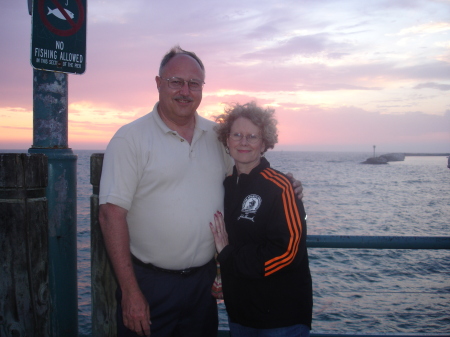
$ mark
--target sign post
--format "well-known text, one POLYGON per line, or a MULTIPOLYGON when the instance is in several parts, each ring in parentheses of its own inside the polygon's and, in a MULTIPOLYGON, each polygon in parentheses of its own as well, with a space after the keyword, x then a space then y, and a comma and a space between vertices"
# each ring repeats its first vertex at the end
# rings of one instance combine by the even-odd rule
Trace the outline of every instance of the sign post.
POLYGON ((81 74, 85 72, 86 64, 86 0, 33 0, 32 17, 32 30, 31 63, 35 69, 77 74, 81 74))
POLYGON ((49 284, 51 303, 50 317, 51 337, 78 337, 77 250, 77 232, 76 227, 77 209, 76 174, 77 158, 68 144, 68 73, 81 74, 85 72, 86 58, 86 0, 28 0, 32 5, 32 27, 31 64, 34 68, 33 75, 33 145, 27 152, 45 154, 48 159, 48 184, 46 190, 48 205, 49 284))

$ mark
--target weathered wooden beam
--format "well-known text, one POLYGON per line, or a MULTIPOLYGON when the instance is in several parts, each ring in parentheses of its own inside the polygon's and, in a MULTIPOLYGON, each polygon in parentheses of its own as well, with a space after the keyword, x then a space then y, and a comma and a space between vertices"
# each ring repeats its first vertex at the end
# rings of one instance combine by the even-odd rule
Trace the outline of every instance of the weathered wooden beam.
POLYGON ((103 238, 98 218, 99 210, 99 189, 103 160, 103 154, 91 154, 91 183, 93 186, 93 193, 91 196, 91 286, 92 308, 92 336, 101 337, 113 337, 117 336, 117 327, 116 314, 117 306, 115 296, 115 292, 117 288, 117 283, 108 257, 103 238))
POLYGON ((0 325, 0 336, 50 336, 49 266, 48 259, 48 224, 46 191, 47 181, 47 156, 39 154, 11 153, 1 153, 0 158, 0 325))

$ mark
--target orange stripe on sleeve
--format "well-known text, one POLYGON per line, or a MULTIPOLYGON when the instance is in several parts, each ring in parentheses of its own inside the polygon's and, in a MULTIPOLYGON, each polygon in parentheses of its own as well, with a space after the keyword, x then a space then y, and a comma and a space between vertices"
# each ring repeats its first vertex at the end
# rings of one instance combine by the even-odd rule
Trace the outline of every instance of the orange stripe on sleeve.
POLYGON ((282 189, 282 199, 285 216, 290 235, 289 242, 286 250, 282 255, 275 257, 270 260, 265 262, 265 276, 268 276, 288 265, 292 262, 296 255, 298 250, 298 247, 302 233, 302 225, 295 198, 294 192, 290 182, 287 178, 272 169, 268 168, 261 172, 264 178, 274 183, 282 189))

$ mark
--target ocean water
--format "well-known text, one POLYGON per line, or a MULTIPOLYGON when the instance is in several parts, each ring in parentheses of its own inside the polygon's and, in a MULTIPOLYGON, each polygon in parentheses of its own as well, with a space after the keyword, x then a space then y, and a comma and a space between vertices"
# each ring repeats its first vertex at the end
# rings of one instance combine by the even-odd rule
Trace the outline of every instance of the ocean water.
MULTIPOLYGON (((450 236, 450 171, 447 167, 447 157, 406 157, 405 162, 392 162, 386 165, 360 165, 372 153, 279 152, 273 151, 266 154, 273 167, 284 172, 292 172, 304 185, 304 202, 308 217, 308 235, 363 235, 450 236)), ((450 333, 450 250, 409 250, 337 249, 309 248, 314 293, 313 332, 318 333, 378 334, 397 333, 450 333)), ((90 197, 92 193, 89 174, 90 155, 96 151, 74 151, 78 156, 78 264, 79 336, 91 336, 90 251, 90 197)), ((227 320, 224 305, 220 302, 220 328, 226 328, 227 320)))

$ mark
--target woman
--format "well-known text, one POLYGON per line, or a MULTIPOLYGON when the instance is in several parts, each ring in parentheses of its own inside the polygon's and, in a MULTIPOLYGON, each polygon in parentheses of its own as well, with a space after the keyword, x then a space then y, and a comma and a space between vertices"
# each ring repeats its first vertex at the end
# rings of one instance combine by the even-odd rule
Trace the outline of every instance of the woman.
POLYGON ((235 104, 217 118, 218 125, 216 129, 220 141, 226 146, 235 162, 233 174, 225 179, 224 218, 220 212, 215 213, 214 224, 209 223, 214 237, 221 269, 224 298, 230 322, 230 332, 233 337, 246 336, 309 336, 312 317, 312 285, 306 246, 306 216, 302 202, 295 198, 293 188, 287 177, 278 171, 271 168, 269 163, 264 157, 264 153, 277 143, 277 132, 273 109, 262 109, 253 102, 242 105, 235 104))

